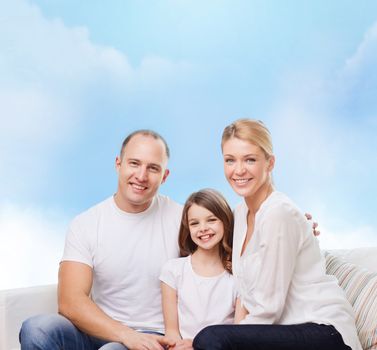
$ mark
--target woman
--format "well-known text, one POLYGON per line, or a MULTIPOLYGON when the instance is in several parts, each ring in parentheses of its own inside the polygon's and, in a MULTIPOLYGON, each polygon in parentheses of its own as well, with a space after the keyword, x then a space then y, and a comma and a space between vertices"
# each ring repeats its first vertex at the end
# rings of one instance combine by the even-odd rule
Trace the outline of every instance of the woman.
POLYGON ((194 348, 210 350, 215 349, 259 349, 278 350, 282 349, 361 350, 355 327, 352 309, 334 277, 326 275, 324 262, 318 244, 306 219, 287 196, 282 193, 275 191, 271 176, 275 160, 273 155, 270 133, 260 121, 241 119, 225 128, 222 139, 222 147, 225 176, 235 192, 244 198, 244 202, 236 207, 233 248, 233 271, 240 294, 242 313, 240 325, 223 325, 207 327, 198 334, 194 341, 194 348))

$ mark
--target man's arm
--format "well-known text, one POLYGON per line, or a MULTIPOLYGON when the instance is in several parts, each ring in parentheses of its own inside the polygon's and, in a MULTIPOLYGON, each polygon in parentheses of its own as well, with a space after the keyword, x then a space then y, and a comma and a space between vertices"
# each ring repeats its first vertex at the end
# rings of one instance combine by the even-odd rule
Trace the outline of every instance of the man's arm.
POLYGON ((151 350, 163 350, 162 345, 170 345, 166 339, 161 336, 139 333, 124 325, 120 322, 113 319, 103 312, 92 300, 89 296, 93 281, 93 272, 91 267, 85 264, 77 262, 65 261, 60 264, 58 290, 58 305, 59 313, 66 317, 76 326, 84 332, 95 337, 121 343, 132 350, 138 350, 147 348, 151 350))

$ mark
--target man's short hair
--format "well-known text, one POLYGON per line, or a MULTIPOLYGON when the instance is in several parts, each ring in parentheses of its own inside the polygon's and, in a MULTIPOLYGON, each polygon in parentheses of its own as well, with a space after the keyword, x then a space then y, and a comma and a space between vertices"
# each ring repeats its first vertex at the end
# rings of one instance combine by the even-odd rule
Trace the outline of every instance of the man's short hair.
POLYGON ((154 131, 147 129, 141 129, 133 132, 128 135, 124 140, 120 151, 120 156, 122 160, 124 154, 124 150, 126 146, 130 141, 133 137, 137 135, 150 136, 157 140, 161 140, 163 143, 165 148, 165 152, 168 159, 170 156, 170 151, 166 141, 160 134, 154 131))

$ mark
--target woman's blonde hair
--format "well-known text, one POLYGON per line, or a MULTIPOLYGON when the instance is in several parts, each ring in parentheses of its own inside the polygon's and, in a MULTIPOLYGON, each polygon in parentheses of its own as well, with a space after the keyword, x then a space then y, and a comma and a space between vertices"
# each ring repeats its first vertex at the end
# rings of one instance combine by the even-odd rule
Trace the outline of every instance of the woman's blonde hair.
POLYGON ((222 137, 221 147, 223 148, 225 142, 232 138, 237 138, 242 140, 247 141, 255 145, 260 147, 264 153, 267 159, 273 155, 273 151, 271 135, 269 131, 266 127, 262 122, 258 120, 248 119, 238 119, 231 124, 226 127, 223 132, 222 137))

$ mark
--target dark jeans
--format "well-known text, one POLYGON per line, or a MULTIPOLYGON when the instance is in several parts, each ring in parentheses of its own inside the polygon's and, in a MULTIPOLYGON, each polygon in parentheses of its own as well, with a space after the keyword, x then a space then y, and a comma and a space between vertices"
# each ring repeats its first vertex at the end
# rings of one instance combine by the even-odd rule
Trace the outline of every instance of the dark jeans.
POLYGON ((198 333, 194 340, 193 345, 194 349, 199 350, 293 350, 351 350, 351 348, 345 345, 339 332, 332 326, 311 323, 294 325, 218 325, 206 327, 198 333))

